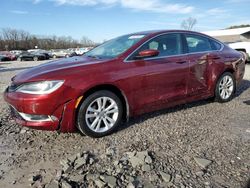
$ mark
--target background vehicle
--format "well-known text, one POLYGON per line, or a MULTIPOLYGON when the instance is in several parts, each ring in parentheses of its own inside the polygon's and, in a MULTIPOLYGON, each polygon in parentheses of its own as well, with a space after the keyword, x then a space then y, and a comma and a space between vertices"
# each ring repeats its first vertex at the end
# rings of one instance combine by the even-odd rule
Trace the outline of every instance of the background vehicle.
POLYGON ((64 50, 60 49, 62 50, 52 50, 52 52, 51 53, 53 58, 58 58, 67 57, 65 58, 70 57, 77 55, 75 53, 68 50, 64 50))
POLYGON ((33 68, 17 75, 12 79, 12 83, 6 90, 4 96, 16 117, 22 125, 44 130, 59 130, 63 132, 73 132, 77 129, 84 134, 94 137, 101 137, 110 134, 116 130, 123 120, 127 120, 129 117, 189 102, 213 97, 218 102, 227 102, 233 98, 237 86, 243 78, 245 69, 245 56, 239 52, 230 48, 217 40, 200 33, 188 31, 170 30, 171 31, 143 32, 122 36, 106 42, 82 56, 56 61, 33 68))
POLYGON ((32 61, 45 60, 46 58, 46 56, 44 54, 36 53, 23 52, 20 54, 19 55, 17 59, 19 61, 34 60, 32 61))
POLYGON ((8 56, 4 55, 1 55, 0 53, 0 62, 3 61, 10 61, 11 60, 8 56))
POLYGON ((88 49, 90 48, 77 48, 75 51, 76 54, 78 55, 82 55, 90 50, 88 49))
POLYGON ((11 61, 16 60, 16 55, 11 53, 7 51, 1 51, 0 54, 1 55, 7 56, 10 60, 11 61))
POLYGON ((12 50, 9 52, 13 54, 17 57, 20 53, 25 52, 22 50, 12 50))
POLYGON ((241 52, 245 53, 245 54, 247 57, 247 61, 250 62, 250 42, 237 42, 235 43, 230 43, 228 44, 231 48, 241 52))

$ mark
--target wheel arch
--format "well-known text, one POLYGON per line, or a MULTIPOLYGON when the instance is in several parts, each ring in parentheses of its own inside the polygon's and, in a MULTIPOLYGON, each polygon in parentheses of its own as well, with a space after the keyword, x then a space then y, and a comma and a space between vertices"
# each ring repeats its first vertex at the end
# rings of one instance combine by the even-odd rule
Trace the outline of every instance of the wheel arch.
POLYGON ((229 67, 225 68, 222 72, 221 70, 221 73, 217 75, 215 79, 213 80, 211 90, 210 91, 212 92, 212 96, 216 95, 215 94, 216 85, 218 81, 223 74, 227 72, 230 72, 235 78, 235 69, 234 71, 233 67, 229 67))
POLYGON ((111 84, 101 84, 92 87, 83 92, 81 96, 83 96, 78 106, 78 109, 80 105, 84 100, 84 99, 92 94, 97 91, 103 90, 107 90, 112 92, 118 96, 122 103, 123 107, 123 120, 128 121, 129 119, 130 112, 129 111, 129 104, 126 96, 124 92, 116 86, 115 86, 111 84))

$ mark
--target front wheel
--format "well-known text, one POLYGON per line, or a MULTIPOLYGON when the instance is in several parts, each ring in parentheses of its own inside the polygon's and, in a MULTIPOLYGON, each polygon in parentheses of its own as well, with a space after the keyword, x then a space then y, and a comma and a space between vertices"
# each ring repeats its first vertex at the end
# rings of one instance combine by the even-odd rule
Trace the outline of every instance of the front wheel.
POLYGON ((226 72, 221 76, 217 82, 216 86, 215 95, 215 100, 219 102, 227 102, 231 100, 232 99, 236 89, 236 84, 235 79, 232 73, 228 72, 226 72))
POLYGON ((121 101, 115 94, 109 91, 105 90, 101 90, 92 94, 85 99, 81 105, 78 113, 77 124, 78 129, 84 134, 96 138, 105 136, 111 133, 118 127, 121 122, 122 118, 123 109, 121 101))

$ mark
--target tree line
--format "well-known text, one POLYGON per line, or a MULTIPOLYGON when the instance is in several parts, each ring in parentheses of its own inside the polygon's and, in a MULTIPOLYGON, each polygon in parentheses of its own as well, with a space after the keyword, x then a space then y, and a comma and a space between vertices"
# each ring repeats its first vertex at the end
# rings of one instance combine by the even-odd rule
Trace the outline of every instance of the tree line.
POLYGON ((76 40, 69 36, 63 36, 59 37, 57 36, 39 36, 31 34, 28 32, 23 30, 19 30, 10 28, 2 28, 0 31, 0 50, 25 50, 37 48, 42 49, 48 50, 51 49, 66 49, 71 48, 84 47, 95 46, 96 44, 91 40, 86 37, 83 36, 81 40, 76 40))

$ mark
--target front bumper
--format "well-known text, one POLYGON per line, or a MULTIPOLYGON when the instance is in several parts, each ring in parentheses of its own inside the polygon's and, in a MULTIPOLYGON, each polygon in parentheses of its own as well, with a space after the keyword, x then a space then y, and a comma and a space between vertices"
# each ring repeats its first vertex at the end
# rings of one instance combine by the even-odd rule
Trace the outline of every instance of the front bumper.
POLYGON ((51 96, 37 96, 24 94, 16 92, 8 92, 6 89, 4 96, 5 101, 9 104, 12 116, 18 124, 28 127, 41 130, 51 130, 49 131, 57 130, 61 132, 75 132, 76 129, 74 124, 75 120, 75 113, 76 109, 75 108, 76 100, 71 100, 66 102, 62 104, 57 105, 58 102, 55 97, 51 96))

